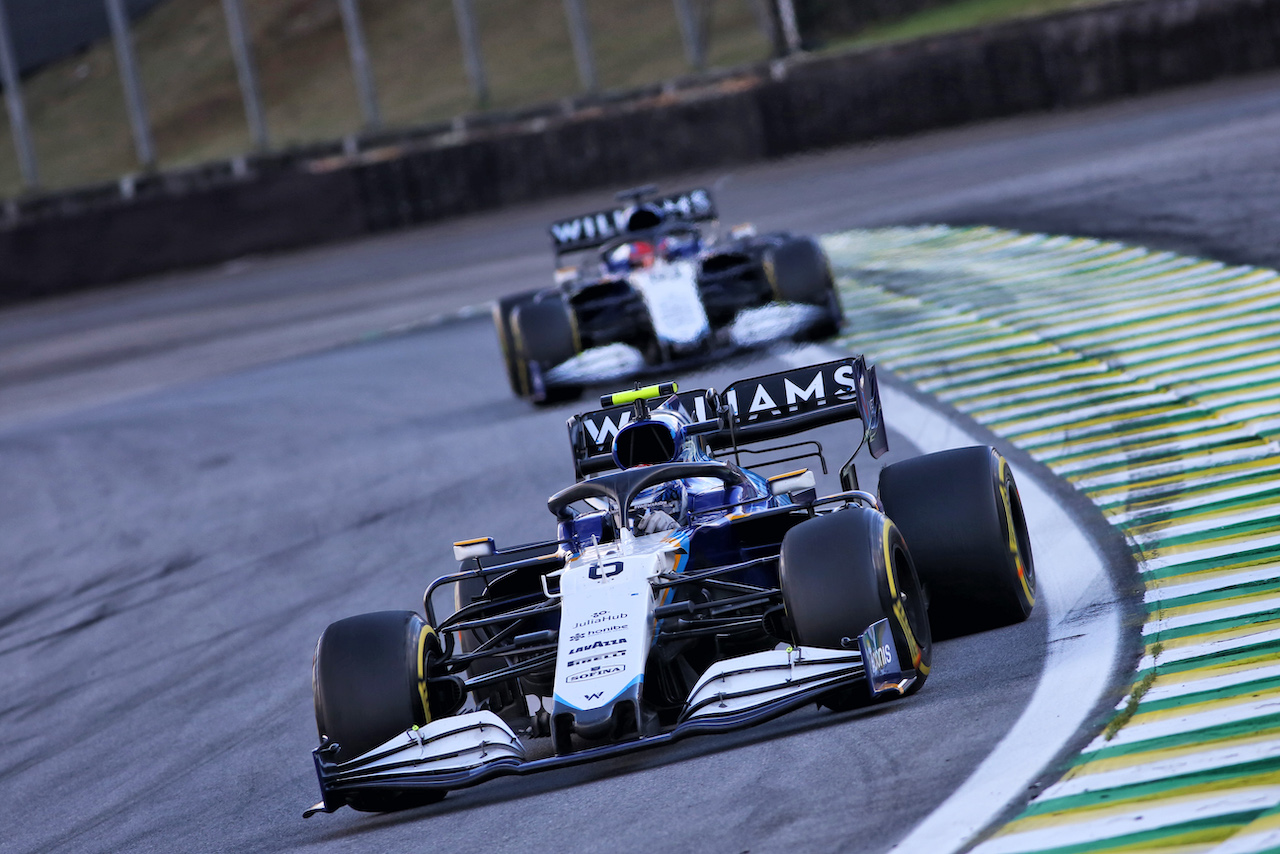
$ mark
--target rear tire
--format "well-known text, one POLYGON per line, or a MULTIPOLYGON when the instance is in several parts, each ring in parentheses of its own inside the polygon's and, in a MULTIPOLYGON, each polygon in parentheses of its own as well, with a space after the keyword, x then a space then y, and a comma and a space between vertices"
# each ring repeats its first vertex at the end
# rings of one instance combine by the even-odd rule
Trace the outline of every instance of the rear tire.
MULTIPOLYGON (((533 397, 536 391, 535 372, 543 374, 580 353, 581 347, 575 314, 561 294, 544 293, 532 300, 513 309, 511 325, 516 365, 523 397, 533 397)), ((579 398, 582 393, 582 386, 560 385, 544 387, 544 396, 535 403, 551 403, 579 398)))
POLYGON ((826 317, 808 329, 805 338, 813 340, 830 337, 838 333, 843 323, 843 310, 836 289, 828 258, 818 243, 811 238, 794 238, 770 249, 764 259, 764 269, 775 299, 779 301, 812 305, 825 309, 826 317))
MULTIPOLYGON (((320 737, 338 745, 336 760, 342 763, 363 754, 416 725, 424 725, 428 719, 425 693, 424 646, 429 628, 419 615, 405 611, 385 611, 356 616, 333 623, 320 635, 313 664, 313 687, 317 727, 320 737)), ((436 802, 445 797, 443 792, 415 790, 386 792, 364 792, 349 794, 347 804, 360 811, 394 811, 436 802)))
MULTIPOLYGON (((857 507, 805 521, 786 533, 781 549, 780 582, 784 604, 798 644, 833 649, 849 648, 871 624, 888 618, 901 663, 917 671, 917 679, 906 693, 916 693, 927 679, 931 662, 931 634, 923 595, 902 536, 887 517, 869 508, 857 507)), ((823 698, 821 703, 838 711, 862 705, 871 699, 866 685, 845 687, 823 698)))
POLYGON ((517 307, 532 302, 538 292, 527 292, 498 299, 493 308, 492 316, 510 386, 515 396, 525 396, 521 383, 521 368, 515 349, 515 343, 512 331, 512 315, 517 307))
POLYGON ((930 617, 935 637, 953 637, 1024 621, 1034 608, 1036 584, 1030 541, 1017 487, 1006 460, 991 447, 969 447, 926 455, 884 467, 880 475, 879 496, 886 512, 903 533, 929 598, 930 617))

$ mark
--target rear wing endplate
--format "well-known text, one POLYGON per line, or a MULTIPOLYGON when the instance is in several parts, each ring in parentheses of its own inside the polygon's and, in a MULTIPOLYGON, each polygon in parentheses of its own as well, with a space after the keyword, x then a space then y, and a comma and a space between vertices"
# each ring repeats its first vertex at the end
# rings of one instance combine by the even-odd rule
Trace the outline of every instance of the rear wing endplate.
MULTIPOLYGON (((863 355, 736 381, 720 393, 702 390, 685 392, 676 395, 712 451, 724 450, 781 438, 826 425, 855 419, 863 422, 864 440, 873 457, 881 457, 888 449, 887 434, 882 413, 875 367, 868 367, 863 355)), ((576 478, 616 468, 612 454, 613 438, 635 416, 632 406, 615 406, 571 417, 568 424, 576 478)))

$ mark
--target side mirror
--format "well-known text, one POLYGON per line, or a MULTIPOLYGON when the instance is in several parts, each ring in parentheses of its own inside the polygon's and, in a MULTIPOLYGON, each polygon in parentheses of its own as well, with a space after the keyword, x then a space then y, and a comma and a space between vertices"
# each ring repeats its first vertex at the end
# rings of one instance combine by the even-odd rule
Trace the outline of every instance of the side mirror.
POLYGON ((493 538, 480 538, 471 540, 456 542, 453 545, 454 559, 460 562, 468 559, 486 557, 494 555, 496 550, 493 538))
POLYGON ((775 496, 812 490, 816 489, 816 478, 811 470, 805 469, 773 476, 768 479, 770 493, 775 496))

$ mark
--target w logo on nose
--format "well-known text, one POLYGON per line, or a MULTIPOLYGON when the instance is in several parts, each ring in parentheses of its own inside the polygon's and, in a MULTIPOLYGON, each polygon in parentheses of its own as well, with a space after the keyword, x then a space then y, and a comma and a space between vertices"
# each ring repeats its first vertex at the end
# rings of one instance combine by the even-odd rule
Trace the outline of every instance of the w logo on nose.
POLYGON ((595 692, 597 693, 585 694, 585 700, 592 701, 601 699, 603 695, 603 692, 595 692))

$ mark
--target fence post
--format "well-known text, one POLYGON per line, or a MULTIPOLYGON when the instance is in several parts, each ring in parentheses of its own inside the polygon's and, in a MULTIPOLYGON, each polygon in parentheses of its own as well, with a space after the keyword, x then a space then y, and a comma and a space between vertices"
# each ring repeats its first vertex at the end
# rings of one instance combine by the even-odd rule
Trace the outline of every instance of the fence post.
POLYGON ((478 28, 470 0, 452 0, 458 28, 460 41, 463 49, 466 72, 477 103, 482 108, 488 105, 489 97, 488 82, 481 51, 478 28))
POLYGON ((269 137, 249 39, 247 35, 242 0, 222 0, 238 80, 252 142, 256 150, 265 151, 269 146, 269 137))
POLYGON ((762 33, 769 45, 771 53, 774 58, 780 58, 786 56, 788 52, 787 38, 784 32, 777 0, 752 0, 751 5, 762 33))
POLYGON ((144 170, 154 169, 156 158, 150 130, 145 99, 140 80, 130 32, 130 24, 122 0, 106 0, 106 6, 113 39, 138 159, 144 170))
POLYGON ((793 54, 799 52, 801 48, 801 39, 793 0, 777 0, 780 21, 788 54, 793 54))
POLYGON ((378 104, 375 84, 360 17, 357 0, 339 0, 339 4, 347 40, 358 95, 366 127, 370 129, 379 129, 382 123, 378 104))
POLYGON ((0 81, 3 85, 22 181, 25 189, 34 191, 39 185, 39 177, 22 95, 20 77, 7 15, 3 0, 0 0, 0 81))
POLYGON ((587 92, 595 91, 597 87, 597 80, 587 19, 581 0, 563 0, 569 24, 573 49, 582 86, 587 92))
POLYGON ((699 71, 704 70, 706 65, 705 44, 701 17, 695 13, 691 0, 675 0, 676 12, 682 38, 686 59, 690 66, 699 71))

